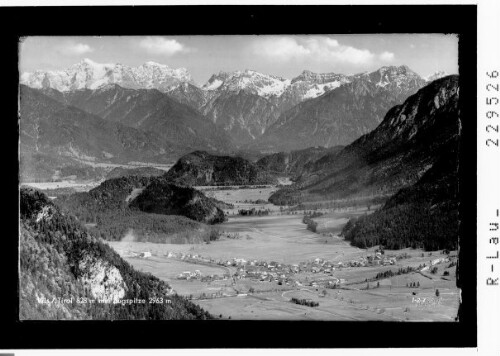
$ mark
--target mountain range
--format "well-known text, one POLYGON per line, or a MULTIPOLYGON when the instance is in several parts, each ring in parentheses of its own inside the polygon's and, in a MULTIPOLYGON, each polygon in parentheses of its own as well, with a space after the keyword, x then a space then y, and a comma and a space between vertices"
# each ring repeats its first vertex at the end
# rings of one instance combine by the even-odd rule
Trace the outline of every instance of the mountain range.
POLYGON ((91 165, 101 162, 125 163, 133 161, 171 163, 184 154, 199 149, 214 151, 227 151, 231 149, 231 140, 226 133, 220 130, 195 110, 177 102, 156 90, 141 90, 125 89, 117 85, 94 90, 85 89, 68 92, 60 92, 53 89, 33 89, 21 84, 20 93, 20 144, 22 165, 29 171, 29 166, 40 165, 39 170, 45 172, 38 177, 34 171, 28 175, 37 179, 45 179, 53 175, 58 167, 81 165, 82 161, 91 165))
POLYGON ((163 139, 171 141, 179 141, 185 146, 204 148, 217 151, 230 149, 230 138, 222 131, 217 128, 197 111, 175 100, 155 89, 126 89, 116 84, 112 84, 95 90, 85 89, 66 92, 61 92, 50 89, 41 89, 42 93, 55 99, 65 105, 73 106, 98 116, 106 121, 117 122, 126 126, 145 131, 157 132, 163 139))
POLYGON ((21 83, 37 89, 45 89, 50 88, 64 92, 83 89, 97 89, 107 85, 116 84, 126 88, 139 89, 157 89, 163 91, 167 91, 180 84, 186 82, 192 82, 192 78, 185 68, 173 69, 165 65, 153 62, 147 62, 137 67, 126 66, 119 63, 113 64, 107 64, 97 63, 87 58, 64 70, 57 70, 47 71, 39 70, 32 72, 26 72, 22 74, 20 79, 21 83))
MULTIPOLYGON (((205 85, 197 85, 185 68, 173 69, 165 65, 152 62, 148 62, 136 67, 130 67, 120 64, 100 64, 86 59, 64 70, 56 71, 38 71, 22 74, 20 80, 22 84, 38 89, 43 89, 47 95, 50 88, 59 91, 66 102, 98 115, 113 116, 109 111, 114 108, 106 108, 122 98, 112 90, 104 103, 95 98, 91 98, 93 92, 107 91, 118 86, 125 89, 155 89, 166 96, 194 109, 231 135, 235 146, 240 147, 245 145, 264 146, 273 151, 307 148, 310 142, 301 142, 296 145, 287 144, 283 147, 276 147, 271 142, 276 136, 287 136, 292 121, 296 121, 295 116, 307 116, 312 114, 309 106, 296 108, 291 112, 286 112, 299 104, 311 101, 350 83, 361 81, 368 91, 367 95, 377 100, 377 96, 387 96, 389 101, 382 111, 403 100, 424 85, 426 81, 405 66, 395 67, 383 67, 374 72, 351 75, 332 73, 315 73, 305 70, 299 75, 291 79, 287 79, 250 70, 227 72, 220 72, 211 76, 205 85), (263 140, 259 140, 268 130, 272 131, 263 140), (87 102, 81 103, 84 98, 87 102)), ((319 105, 315 102, 308 105, 322 107, 314 115, 313 121, 318 120, 309 130, 302 128, 301 135, 313 135, 316 145, 334 144, 346 144, 334 138, 329 141, 323 137, 331 132, 338 118, 343 116, 344 112, 340 108, 338 114, 332 113, 332 108, 320 100, 319 105)), ((372 130, 380 121, 383 114, 376 114, 372 122, 361 116, 361 123, 353 123, 354 131, 345 137, 344 142, 372 130)), ((114 115, 125 115, 124 121, 130 120, 137 115, 137 110, 127 111, 129 106, 125 104, 123 111, 117 110, 114 115)), ((434 80, 445 73, 438 72, 428 80, 434 80)), ((363 114, 363 107, 358 107, 360 113, 354 119, 363 114)), ((370 100, 359 105, 370 106, 370 100)), ((136 97, 128 92, 121 95, 136 97)), ((333 102, 332 106, 337 106, 338 102, 333 102)), ((292 126, 301 126, 297 122, 292 126)))
MULTIPOLYGON (((42 177, 31 171, 30 176, 41 179, 57 175, 59 160, 61 167, 70 167, 72 159, 77 166, 85 162, 116 162, 143 161, 163 163, 175 161, 183 155, 196 150, 231 155, 241 151, 270 153, 297 150, 318 146, 329 147, 348 144, 378 126, 388 108, 401 103, 428 82, 406 67, 383 67, 378 70, 349 76, 333 73, 314 73, 306 70, 295 78, 286 79, 249 70, 216 73, 204 85, 198 86, 184 68, 172 69, 165 65, 149 62, 137 67, 130 67, 119 64, 100 64, 86 59, 65 70, 55 71, 38 71, 21 74, 21 153, 25 160, 45 172, 42 177), (53 107, 38 118, 38 109, 53 107)), ((437 73, 433 78, 438 77, 444 73, 437 73)))
POLYGON ((287 199, 308 201, 372 196, 376 195, 393 194, 402 188, 413 185, 440 159, 441 155, 454 150, 457 144, 460 127, 458 103, 458 76, 448 76, 435 81, 408 98, 403 104, 394 106, 385 116, 383 121, 376 129, 354 141, 340 151, 328 153, 306 167, 299 182, 287 190, 279 191, 271 197, 271 201, 282 202, 287 199))
POLYGON ((92 162, 109 159, 117 161, 140 160, 148 160, 153 159, 161 161, 161 153, 181 149, 174 143, 163 140, 160 134, 152 132, 143 131, 114 122, 106 121, 98 116, 79 109, 73 106, 67 106, 45 95, 39 91, 25 86, 21 86, 20 127, 20 146, 22 159, 35 154, 42 154, 58 158, 72 158, 76 160, 87 160, 92 162))
POLYGON ((408 98, 405 102, 390 109, 378 127, 339 151, 327 153, 311 164, 305 165, 299 180, 294 185, 281 189, 268 199, 275 204, 294 204, 307 202, 316 206, 333 201, 350 201, 352 205, 357 201, 373 202, 383 196, 389 197, 384 204, 372 214, 351 219, 341 233, 353 245, 364 248, 380 245, 390 249, 413 248, 423 248, 427 250, 456 249, 458 244, 459 214, 458 154, 461 127, 459 101, 459 78, 455 75, 435 80, 408 98))
POLYGON ((281 114, 274 124, 268 128, 260 138, 251 144, 252 148, 258 146, 264 150, 275 151, 278 146, 284 151, 303 149, 308 147, 319 146, 329 147, 349 144, 357 138, 373 130, 381 121, 386 112, 392 107, 402 102, 426 84, 422 78, 405 66, 399 67, 383 67, 376 71, 355 76, 351 81, 314 99, 304 101, 281 114))

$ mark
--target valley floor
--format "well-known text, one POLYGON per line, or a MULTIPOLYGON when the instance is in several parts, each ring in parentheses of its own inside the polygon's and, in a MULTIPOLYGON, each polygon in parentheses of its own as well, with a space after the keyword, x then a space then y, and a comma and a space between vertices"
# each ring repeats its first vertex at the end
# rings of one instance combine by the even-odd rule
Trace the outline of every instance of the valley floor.
MULTIPOLYGON (((236 259, 255 260, 290 265, 313 261, 318 258, 335 264, 359 259, 375 254, 374 249, 363 250, 352 246, 335 234, 317 234, 307 230, 302 221, 302 215, 273 215, 260 217, 231 217, 220 228, 238 238, 225 238, 209 244, 183 245, 144 243, 129 241, 107 242, 137 269, 154 274, 169 283, 178 294, 192 296, 193 301, 215 315, 233 319, 328 320, 453 321, 458 311, 458 291, 455 281, 455 267, 448 268, 450 263, 437 263, 438 271, 434 274, 427 272, 412 272, 374 281, 367 284, 366 279, 373 279, 378 273, 410 266, 414 268, 444 256, 437 251, 432 253, 417 250, 385 251, 385 256, 409 255, 405 258, 397 259, 394 265, 337 268, 328 274, 303 271, 294 274, 282 285, 272 278, 264 281, 259 278, 229 278, 207 281, 198 278, 178 279, 179 273, 198 270, 202 276, 215 275, 234 275, 241 267, 221 265, 215 262, 236 259), (291 303, 291 297, 318 301, 319 307, 310 307, 291 303), (326 279, 344 279, 335 289, 327 288, 324 283, 326 279), (182 255, 201 256, 206 260, 177 258, 182 255), (142 252, 151 252, 151 257, 141 258, 136 255, 142 252), (412 282, 419 283, 419 288, 408 287, 412 282), (446 269, 450 275, 445 278, 441 276, 446 269), (441 294, 436 298, 436 288, 441 294)), ((339 213, 335 218, 335 213, 330 213, 331 219, 322 216, 321 224, 327 225, 328 231, 339 229, 345 224, 350 215, 360 215, 359 211, 339 213)))

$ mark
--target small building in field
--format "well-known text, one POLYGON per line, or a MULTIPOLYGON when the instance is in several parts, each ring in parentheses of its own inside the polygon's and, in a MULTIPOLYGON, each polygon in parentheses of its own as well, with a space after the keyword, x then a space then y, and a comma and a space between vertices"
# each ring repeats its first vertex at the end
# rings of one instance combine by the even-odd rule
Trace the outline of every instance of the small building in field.
POLYGON ((142 252, 140 255, 140 257, 144 258, 148 258, 151 257, 151 252, 147 252, 149 251, 145 252, 142 252))

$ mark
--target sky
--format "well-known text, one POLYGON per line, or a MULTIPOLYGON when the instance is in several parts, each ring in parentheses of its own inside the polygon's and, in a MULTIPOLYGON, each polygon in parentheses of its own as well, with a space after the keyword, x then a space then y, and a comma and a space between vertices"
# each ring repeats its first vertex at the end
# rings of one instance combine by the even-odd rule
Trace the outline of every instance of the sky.
POLYGON ((203 85, 214 73, 249 69, 264 73, 290 79, 298 75, 304 70, 322 73, 354 74, 366 71, 372 71, 387 65, 406 65, 419 74, 424 77, 441 70, 451 74, 458 73, 458 39, 455 35, 433 34, 393 34, 343 35, 327 34, 321 35, 226 36, 125 36, 85 37, 28 37, 23 39, 20 45, 20 72, 27 72, 38 70, 58 70, 67 68, 85 58, 101 63, 120 63, 131 66, 137 66, 149 61, 165 64, 172 68, 184 67, 190 72, 195 82, 203 85))

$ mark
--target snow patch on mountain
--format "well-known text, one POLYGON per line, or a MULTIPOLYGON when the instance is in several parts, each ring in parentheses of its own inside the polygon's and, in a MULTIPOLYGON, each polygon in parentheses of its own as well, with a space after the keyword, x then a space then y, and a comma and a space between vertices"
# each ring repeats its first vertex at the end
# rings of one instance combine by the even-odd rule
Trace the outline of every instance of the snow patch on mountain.
POLYGON ((439 79, 448 75, 445 71, 437 71, 432 74, 424 78, 427 82, 431 82, 435 80, 439 79))
POLYGON ((273 96, 280 96, 290 83, 290 81, 279 77, 260 73, 253 70, 244 70, 246 71, 221 72, 212 76, 209 81, 201 88, 208 91, 215 90, 223 92, 237 92, 243 90, 249 93, 261 96, 267 98, 273 96))
POLYGON ((286 79, 276 76, 263 74, 252 70, 244 70, 246 71, 221 72, 212 76, 202 88, 205 91, 222 93, 225 92, 232 92, 237 93, 242 90, 250 94, 258 95, 267 99, 275 99, 297 97, 297 102, 308 99, 317 97, 346 83, 350 82, 352 78, 345 75, 333 73, 316 73, 305 70, 298 76, 292 79, 286 79))
POLYGON ((320 96, 327 92, 339 87, 340 86, 346 82, 335 81, 333 82, 322 84, 316 84, 309 89, 304 95, 303 98, 306 99, 315 98, 320 96))
POLYGON ((32 72, 26 72, 21 74, 20 79, 20 83, 35 88, 52 88, 64 92, 81 89, 91 89, 93 90, 114 84, 117 84, 125 88, 138 89, 156 89, 165 92, 185 82, 193 83, 190 73, 184 68, 172 69, 166 65, 153 62, 147 62, 137 67, 132 67, 117 63, 98 63, 89 59, 85 59, 80 62, 64 70, 48 71, 39 70, 32 72))

